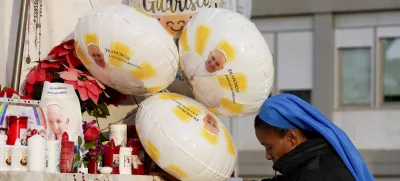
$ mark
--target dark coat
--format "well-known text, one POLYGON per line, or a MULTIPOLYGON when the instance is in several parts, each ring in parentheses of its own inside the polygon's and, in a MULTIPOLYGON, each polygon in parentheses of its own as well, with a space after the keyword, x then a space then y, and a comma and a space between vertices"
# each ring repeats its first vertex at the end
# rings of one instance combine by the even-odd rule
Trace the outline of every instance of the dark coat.
POLYGON ((262 181, 355 181, 353 177, 339 156, 333 148, 328 142, 321 138, 313 138, 315 139, 310 139, 279 159, 273 166, 274 170, 278 171, 283 175, 278 175, 271 179, 265 179, 262 181))

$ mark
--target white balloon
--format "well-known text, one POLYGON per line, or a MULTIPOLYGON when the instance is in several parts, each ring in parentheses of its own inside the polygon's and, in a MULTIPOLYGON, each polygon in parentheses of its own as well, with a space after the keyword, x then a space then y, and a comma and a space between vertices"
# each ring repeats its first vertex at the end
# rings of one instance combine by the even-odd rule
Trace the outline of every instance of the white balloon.
POLYGON ((94 9, 83 16, 78 22, 74 33, 76 44, 76 51, 83 64, 93 76, 105 84, 125 94, 140 95, 146 95, 156 93, 170 85, 175 79, 178 69, 179 60, 177 48, 171 35, 159 24, 157 20, 148 15, 128 6, 121 4, 116 5, 102 6, 94 9))
POLYGON ((230 178, 236 162, 237 156, 236 149, 229 132, 220 119, 219 119, 203 105, 192 99, 182 95, 173 93, 160 93, 150 97, 141 103, 136 118, 136 128, 140 139, 146 151, 152 159, 157 165, 168 173, 180 180, 185 181, 222 181, 230 178))
POLYGON ((272 91, 274 76, 274 71, 273 60, 267 44, 264 38, 254 24, 243 16, 235 12, 224 9, 207 9, 200 12, 194 17, 190 21, 186 26, 181 36, 179 43, 179 51, 181 58, 181 68, 188 81, 187 82, 191 87, 196 100, 205 105, 215 113, 227 116, 244 116, 257 113, 264 102, 272 91))

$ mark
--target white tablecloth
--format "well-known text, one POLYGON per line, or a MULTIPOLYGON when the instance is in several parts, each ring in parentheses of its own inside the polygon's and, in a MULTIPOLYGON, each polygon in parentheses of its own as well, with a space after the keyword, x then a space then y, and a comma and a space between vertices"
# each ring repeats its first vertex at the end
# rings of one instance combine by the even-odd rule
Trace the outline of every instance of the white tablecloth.
POLYGON ((86 174, 74 173, 76 174, 60 174, 52 173, 30 172, 0 172, 0 181, 84 181, 82 180, 89 181, 160 181, 159 177, 147 176, 124 175, 116 175, 86 174))

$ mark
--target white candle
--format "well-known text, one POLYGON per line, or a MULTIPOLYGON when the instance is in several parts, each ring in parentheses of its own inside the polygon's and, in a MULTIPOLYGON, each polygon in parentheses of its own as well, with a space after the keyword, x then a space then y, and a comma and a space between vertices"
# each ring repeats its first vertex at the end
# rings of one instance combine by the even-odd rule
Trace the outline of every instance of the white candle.
POLYGON ((41 136, 37 134, 28 139, 28 155, 30 155, 28 158, 28 170, 31 172, 44 172, 46 167, 46 151, 45 153, 46 147, 46 140, 41 136))
POLYGON ((11 159, 11 171, 28 171, 27 166, 27 157, 28 159, 27 150, 27 146, 22 146, 21 144, 21 140, 18 138, 17 138, 14 146, 12 146, 11 150, 12 154, 11 159))
POLYGON ((110 124, 109 127, 109 140, 113 139, 116 146, 127 145, 127 125, 125 124, 110 124))
POLYGON ((7 135, 0 135, 0 172, 9 171, 11 170, 11 146, 7 145, 6 146, 7 135))
POLYGON ((119 170, 120 174, 126 174, 131 175, 132 173, 132 148, 128 147, 124 147, 124 144, 121 148, 120 146, 119 161, 120 161, 119 166, 119 170))

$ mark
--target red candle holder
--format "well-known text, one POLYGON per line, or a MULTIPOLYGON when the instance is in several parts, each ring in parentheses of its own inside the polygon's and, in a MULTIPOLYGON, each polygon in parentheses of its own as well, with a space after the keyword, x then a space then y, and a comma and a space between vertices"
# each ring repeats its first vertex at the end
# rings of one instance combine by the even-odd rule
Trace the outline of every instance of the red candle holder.
POLYGON ((8 137, 7 144, 9 145, 13 145, 15 144, 15 140, 18 138, 20 139, 22 143, 20 144, 25 145, 26 145, 26 132, 27 128, 28 118, 27 116, 7 116, 7 133, 8 137))
POLYGON ((119 155, 120 147, 117 146, 116 147, 113 139, 112 138, 109 145, 108 146, 107 151, 108 152, 104 153, 104 158, 103 162, 104 166, 113 168, 112 169, 112 174, 119 174, 119 155))
POLYGON ((128 125, 127 128, 127 138, 128 140, 133 139, 138 139, 138 135, 137 134, 135 125, 128 125))
POLYGON ((94 159, 90 158, 88 164, 88 173, 91 174, 99 174, 99 171, 97 159, 94 159))
POLYGON ((74 151, 74 143, 73 141, 69 141, 69 137, 67 133, 68 132, 64 132, 62 136, 61 146, 60 161, 60 172, 63 173, 68 173, 72 172, 73 161, 74 151))

